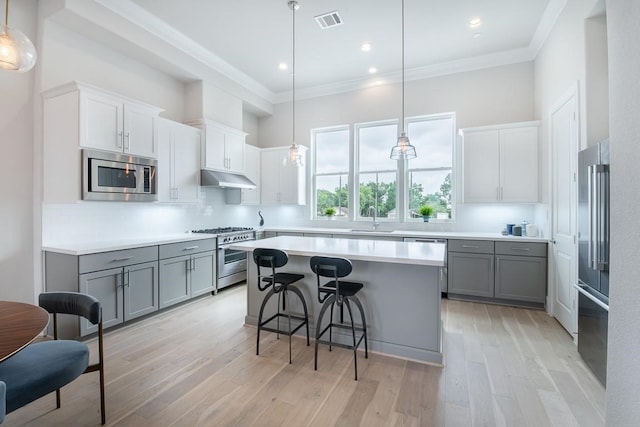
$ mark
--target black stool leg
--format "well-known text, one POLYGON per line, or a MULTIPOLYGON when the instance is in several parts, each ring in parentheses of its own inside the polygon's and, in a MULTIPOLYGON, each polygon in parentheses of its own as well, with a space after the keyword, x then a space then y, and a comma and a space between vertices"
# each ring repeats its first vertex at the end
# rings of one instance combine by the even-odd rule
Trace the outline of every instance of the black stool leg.
POLYGON ((354 303, 357 307, 359 309, 363 326, 364 341, 365 347, 365 358, 368 358, 368 354, 367 333, 367 324, 366 322, 364 310, 362 305, 358 298, 355 295, 352 299, 354 303))
POLYGON ((346 305, 347 309, 348 310, 351 322, 351 327, 353 342, 354 361, 355 373, 355 379, 357 382, 357 355, 356 336, 353 315, 353 311, 352 313, 351 307, 349 303, 349 298, 344 298, 343 305, 346 305))
POLYGON ((301 302, 303 306, 305 321, 306 326, 307 342, 307 346, 311 345, 310 344, 309 333, 309 324, 308 311, 305 299, 301 291, 296 286, 292 286, 288 289, 293 292, 297 295, 301 302))
POLYGON ((331 303, 330 317, 329 332, 329 351, 332 351, 332 329, 333 325, 335 301, 331 303))
POLYGON ((316 328, 316 332, 314 356, 314 370, 317 370, 318 352, 318 347, 321 328, 322 322, 323 317, 328 307, 333 305, 335 301, 335 295, 332 295, 324 302, 321 308, 318 318, 316 328))
MULTIPOLYGON (((289 343, 289 364, 293 363, 292 362, 292 352, 291 321, 291 316, 290 311, 286 311, 287 316, 288 320, 288 327, 289 335, 288 333, 289 343)), ((285 288, 283 292, 283 311, 285 307, 285 298, 288 293, 288 288, 285 288)))
POLYGON ((270 289, 267 294, 263 300, 259 313, 257 329, 257 336, 256 355, 259 355, 259 347, 260 335, 260 331, 262 327, 262 321, 264 309, 270 297, 274 294, 274 289, 270 289))

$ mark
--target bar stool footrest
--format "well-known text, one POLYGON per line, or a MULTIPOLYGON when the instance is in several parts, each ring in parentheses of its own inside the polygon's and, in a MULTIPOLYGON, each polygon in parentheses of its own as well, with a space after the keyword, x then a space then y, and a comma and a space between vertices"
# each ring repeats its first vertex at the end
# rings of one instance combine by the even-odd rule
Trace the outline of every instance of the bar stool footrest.
POLYGON ((303 316, 293 315, 289 316, 285 314, 283 313, 277 313, 272 316, 258 325, 261 330, 271 332, 288 336, 295 334, 299 329, 307 323, 307 319, 303 316), (291 331, 284 329, 279 329, 275 327, 269 327, 265 325, 279 317, 288 320, 289 317, 291 318, 293 326, 294 321, 301 322, 294 327, 293 327, 291 331))
POLYGON ((326 326, 316 339, 319 344, 324 344, 337 347, 349 349, 350 350, 357 349, 364 338, 365 338, 364 329, 365 328, 356 326, 354 328, 356 332, 361 332, 360 336, 357 340, 355 346, 350 344, 345 344, 338 342, 334 341, 322 340, 322 336, 332 327, 351 331, 351 325, 339 324, 330 324, 326 326))

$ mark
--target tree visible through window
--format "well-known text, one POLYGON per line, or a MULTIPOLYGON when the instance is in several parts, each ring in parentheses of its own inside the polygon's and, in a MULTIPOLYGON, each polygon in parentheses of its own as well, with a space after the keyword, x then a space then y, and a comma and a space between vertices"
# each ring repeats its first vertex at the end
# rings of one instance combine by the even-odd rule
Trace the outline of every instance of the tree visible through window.
POLYGON ((452 211, 452 186, 454 131, 455 126, 453 114, 445 114, 441 115, 413 118, 408 121, 408 135, 418 154, 417 158, 408 161, 408 206, 407 215, 408 219, 421 217, 419 210, 421 206, 428 205, 432 207, 434 212, 433 216, 439 219, 450 219, 452 211))
POLYGON ((346 126, 341 128, 319 129, 313 131, 314 145, 315 170, 314 174, 316 217, 326 216, 327 209, 332 208, 335 212, 335 217, 349 217, 349 188, 348 184, 349 174, 349 130, 346 126))
POLYGON ((374 217, 399 221, 422 218, 419 212, 421 206, 428 205, 433 208, 433 216, 441 220, 452 219, 453 193, 453 153, 456 116, 452 113, 411 118, 407 120, 408 135, 418 154, 417 158, 406 162, 403 176, 398 175, 402 163, 389 159, 390 149, 396 141, 398 133, 398 122, 394 120, 360 124, 355 124, 355 162, 351 159, 349 126, 312 130, 315 168, 313 172, 314 198, 314 218, 327 217, 327 209, 339 218, 362 220, 374 217), (398 194, 398 181, 403 178, 405 194, 398 194), (404 206, 404 219, 398 215, 398 206, 404 206), (355 188, 350 189, 349 182, 355 184, 355 188), (351 202, 357 207, 350 211, 351 202))

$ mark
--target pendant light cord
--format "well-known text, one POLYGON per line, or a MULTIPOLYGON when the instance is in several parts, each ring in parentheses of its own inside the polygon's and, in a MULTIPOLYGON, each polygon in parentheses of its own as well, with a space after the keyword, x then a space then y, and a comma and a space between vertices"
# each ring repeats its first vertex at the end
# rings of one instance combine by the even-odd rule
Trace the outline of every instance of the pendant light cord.
POLYGON ((292 141, 295 146, 295 119, 296 121, 295 112, 295 91, 296 86, 295 82, 296 78, 296 72, 295 49, 295 27, 296 21, 295 17, 296 13, 296 10, 298 6, 297 2, 293 2, 292 7, 293 12, 293 16, 292 47, 292 141))
POLYGON ((402 54, 402 133, 405 134, 405 124, 404 120, 405 116, 405 33, 404 35, 405 29, 405 24, 404 19, 405 21, 404 10, 404 0, 402 0, 402 19, 401 23, 402 33, 401 42, 402 40, 402 50, 401 48, 402 54))
POLYGON ((8 23, 9 5, 9 0, 6 0, 5 3, 5 27, 8 27, 8 23))

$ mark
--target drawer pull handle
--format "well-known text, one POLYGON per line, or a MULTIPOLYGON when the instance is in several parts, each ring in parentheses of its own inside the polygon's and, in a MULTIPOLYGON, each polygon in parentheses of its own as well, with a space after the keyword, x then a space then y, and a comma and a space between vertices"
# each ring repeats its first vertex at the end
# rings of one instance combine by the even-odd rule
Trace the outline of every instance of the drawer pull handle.
POLYGON ((133 256, 129 256, 127 257, 117 258, 112 260, 112 262, 120 262, 129 260, 133 258, 133 256))
POLYGON ((193 250, 198 248, 200 246, 188 246, 190 247, 185 247, 184 250, 193 250))
POLYGON ((511 247, 510 249, 516 251, 530 251, 530 248, 511 247))
POLYGON ((463 244, 462 247, 465 248, 471 248, 478 249, 479 247, 480 246, 473 245, 469 245, 463 244))

